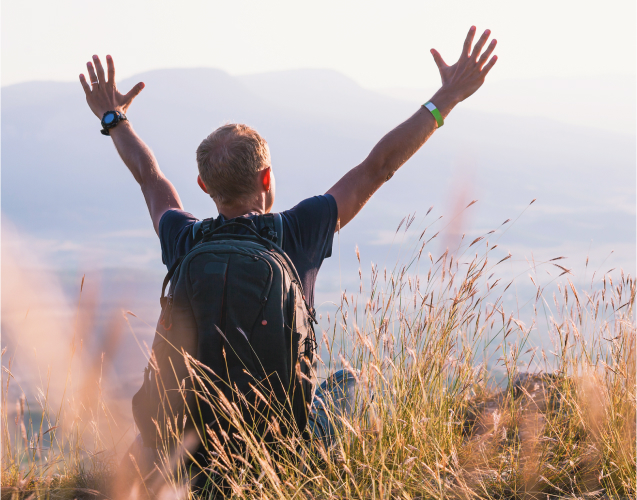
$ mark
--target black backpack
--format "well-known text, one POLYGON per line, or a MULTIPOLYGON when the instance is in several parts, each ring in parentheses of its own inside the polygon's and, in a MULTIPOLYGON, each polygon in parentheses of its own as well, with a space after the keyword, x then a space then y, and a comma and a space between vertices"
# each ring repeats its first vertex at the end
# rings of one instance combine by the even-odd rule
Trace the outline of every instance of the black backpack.
POLYGON ((282 223, 280 214, 264 214, 253 220, 243 217, 225 221, 222 217, 204 220, 196 227, 195 246, 171 267, 163 283, 161 302, 162 310, 152 347, 152 355, 144 374, 143 385, 133 398, 133 415, 145 446, 157 448, 169 441, 173 430, 197 427, 201 438, 206 439, 212 431, 224 445, 233 440, 233 425, 227 412, 228 404, 239 410, 244 424, 266 438, 274 427, 284 435, 295 429, 304 433, 316 379, 316 343, 313 325, 315 312, 307 303, 295 267, 282 249, 282 223), (187 366, 182 351, 198 361, 195 371, 187 366), (196 391, 207 396, 198 398, 196 391))

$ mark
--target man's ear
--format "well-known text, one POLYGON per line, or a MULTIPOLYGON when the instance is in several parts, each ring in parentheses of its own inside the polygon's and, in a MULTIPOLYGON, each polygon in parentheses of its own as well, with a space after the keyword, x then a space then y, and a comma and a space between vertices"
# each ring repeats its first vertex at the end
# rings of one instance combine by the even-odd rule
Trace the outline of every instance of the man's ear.
POLYGON ((203 181, 199 175, 197 177, 197 182, 200 188, 207 194, 209 194, 207 189, 203 181))
POLYGON ((262 185, 265 192, 269 192, 271 188, 271 168, 269 167, 265 169, 261 172, 262 185))

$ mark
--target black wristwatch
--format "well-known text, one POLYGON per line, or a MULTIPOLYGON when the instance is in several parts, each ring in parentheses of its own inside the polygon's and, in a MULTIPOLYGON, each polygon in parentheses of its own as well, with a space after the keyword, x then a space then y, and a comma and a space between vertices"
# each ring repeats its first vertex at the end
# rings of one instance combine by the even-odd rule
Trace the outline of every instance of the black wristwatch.
POLYGON ((101 123, 103 129, 100 131, 103 135, 110 136, 109 129, 113 128, 121 121, 127 120, 125 114, 118 111, 107 111, 103 116, 101 123))

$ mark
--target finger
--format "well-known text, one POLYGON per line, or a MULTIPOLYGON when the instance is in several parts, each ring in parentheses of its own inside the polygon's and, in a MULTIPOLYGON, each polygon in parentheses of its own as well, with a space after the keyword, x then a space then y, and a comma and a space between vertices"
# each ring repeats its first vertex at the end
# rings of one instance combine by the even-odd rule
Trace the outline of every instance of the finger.
POLYGON ((485 30, 485 31, 481 36, 478 41, 475 45, 471 55, 472 59, 477 60, 478 57, 490 35, 490 30, 485 30))
POLYGON ((100 83, 104 83, 106 82, 104 69, 98 56, 94 54, 93 59, 97 73, 98 78, 100 83))
POLYGON ((485 65, 482 71, 483 78, 484 77, 485 77, 498 60, 498 56, 497 55, 492 57, 490 61, 485 65))
POLYGON ((84 75, 85 74, 80 74, 79 77, 81 84, 84 90, 87 97, 90 95, 91 91, 90 87, 89 86, 84 75))
POLYGON ((98 78, 91 62, 87 62, 87 66, 90 79, 92 85, 97 85, 99 82, 98 78))
POLYGON ((442 58, 438 51, 434 49, 431 49, 431 53, 439 69, 445 68, 448 66, 442 58))
POLYGON ((471 51, 471 47, 474 37, 476 29, 475 26, 472 26, 469 31, 465 40, 463 48, 463 55, 469 56, 469 55, 471 51))
POLYGON ((493 52, 497 44, 497 40, 493 39, 487 48, 487 50, 483 53, 478 61, 478 65, 481 69, 485 63, 493 52))
POLYGON ((108 78, 108 83, 114 86, 115 84, 115 69, 113 60, 111 56, 107 54, 106 58, 107 62, 108 78))
POLYGON ((144 89, 145 85, 143 82, 140 82, 134 86, 124 97, 125 97, 127 103, 129 103, 144 89))

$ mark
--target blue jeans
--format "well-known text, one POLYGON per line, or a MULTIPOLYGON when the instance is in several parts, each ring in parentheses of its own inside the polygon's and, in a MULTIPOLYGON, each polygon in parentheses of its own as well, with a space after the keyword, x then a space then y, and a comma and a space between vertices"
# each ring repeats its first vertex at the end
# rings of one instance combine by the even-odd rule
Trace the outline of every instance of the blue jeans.
POLYGON ((331 375, 317 387, 308 419, 308 429, 313 437, 322 441, 327 450, 334 444, 335 430, 341 427, 340 417, 346 418, 354 413, 356 380, 350 372, 343 370, 339 370, 331 375))

